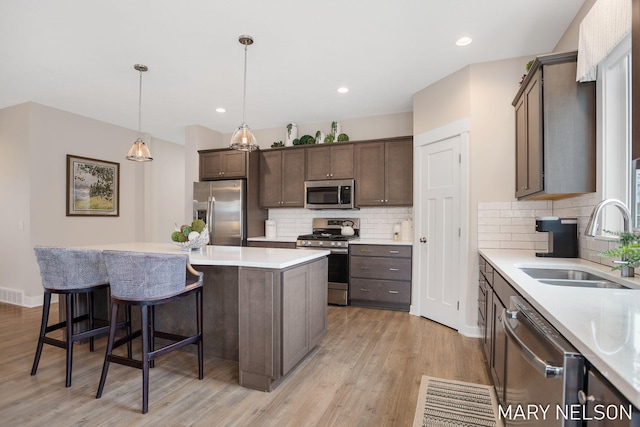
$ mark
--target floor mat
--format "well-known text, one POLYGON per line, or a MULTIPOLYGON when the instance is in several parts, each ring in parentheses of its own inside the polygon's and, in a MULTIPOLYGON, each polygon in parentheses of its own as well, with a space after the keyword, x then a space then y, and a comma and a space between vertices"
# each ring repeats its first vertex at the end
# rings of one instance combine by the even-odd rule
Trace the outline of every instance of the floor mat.
POLYGON ((484 426, 492 426, 501 427, 502 423, 498 418, 498 407, 494 389, 492 386, 443 379, 426 376, 422 377, 413 427, 484 426))

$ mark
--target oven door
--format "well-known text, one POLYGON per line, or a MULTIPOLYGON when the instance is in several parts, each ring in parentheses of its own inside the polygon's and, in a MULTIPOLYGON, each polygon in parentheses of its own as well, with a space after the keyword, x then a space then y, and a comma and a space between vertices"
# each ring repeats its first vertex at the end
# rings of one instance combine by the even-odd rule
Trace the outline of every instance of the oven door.
MULTIPOLYGON (((348 249, 343 248, 339 249, 331 249, 328 258, 328 304, 341 305, 345 306, 349 304, 348 298, 349 292, 349 270, 348 249)), ((321 249, 317 247, 297 247, 297 249, 321 249)))
POLYGON ((329 304, 342 305, 348 305, 349 285, 349 272, 348 249, 334 249, 328 257, 328 286, 329 290, 328 299, 329 304))

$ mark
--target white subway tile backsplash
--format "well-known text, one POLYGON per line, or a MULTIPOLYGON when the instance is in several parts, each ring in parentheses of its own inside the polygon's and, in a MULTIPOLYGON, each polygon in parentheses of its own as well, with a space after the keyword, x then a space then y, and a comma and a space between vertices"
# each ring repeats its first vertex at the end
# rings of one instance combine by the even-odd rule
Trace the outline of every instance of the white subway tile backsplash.
POLYGON ((379 239, 391 239, 394 225, 406 219, 413 219, 413 208, 364 208, 357 210, 313 210, 293 208, 269 209, 269 220, 276 220, 276 235, 280 237, 295 237, 302 234, 309 234, 312 230, 312 221, 314 217, 331 218, 360 218, 360 236, 364 238, 379 239))
POLYGON ((617 247, 617 240, 598 240, 584 236, 587 221, 594 207, 600 201, 597 194, 589 194, 581 196, 551 201, 478 202, 478 248, 528 249, 543 252, 548 249, 548 233, 535 233, 535 218, 542 216, 552 216, 578 218, 578 230, 579 256, 584 259, 608 266, 612 266, 612 259, 598 255, 608 249, 617 247), (499 227, 498 231, 494 230, 495 225, 499 227))

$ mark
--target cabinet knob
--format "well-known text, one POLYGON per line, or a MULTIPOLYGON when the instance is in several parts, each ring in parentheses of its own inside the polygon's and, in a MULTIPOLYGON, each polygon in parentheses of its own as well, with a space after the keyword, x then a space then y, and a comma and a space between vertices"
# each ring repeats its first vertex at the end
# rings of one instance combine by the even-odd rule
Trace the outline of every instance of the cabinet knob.
POLYGON ((419 239, 420 243, 425 243, 427 242, 427 238, 426 237, 422 237, 419 239))
POLYGON ((588 402, 592 402, 595 401, 595 397, 592 395, 587 395, 583 390, 579 390, 578 393, 578 400, 580 404, 584 405, 588 403, 588 402))

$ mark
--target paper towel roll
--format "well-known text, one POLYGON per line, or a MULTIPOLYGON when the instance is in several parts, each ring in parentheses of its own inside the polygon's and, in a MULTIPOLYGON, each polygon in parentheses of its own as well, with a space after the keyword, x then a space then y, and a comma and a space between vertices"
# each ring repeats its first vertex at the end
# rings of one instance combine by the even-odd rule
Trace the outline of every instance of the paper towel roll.
POLYGON ((401 240, 406 241, 411 241, 413 238, 413 233, 411 221, 407 219, 401 222, 401 240))
POLYGON ((265 223, 265 237, 268 238, 275 238, 276 236, 276 221, 274 220, 266 220, 265 223))

